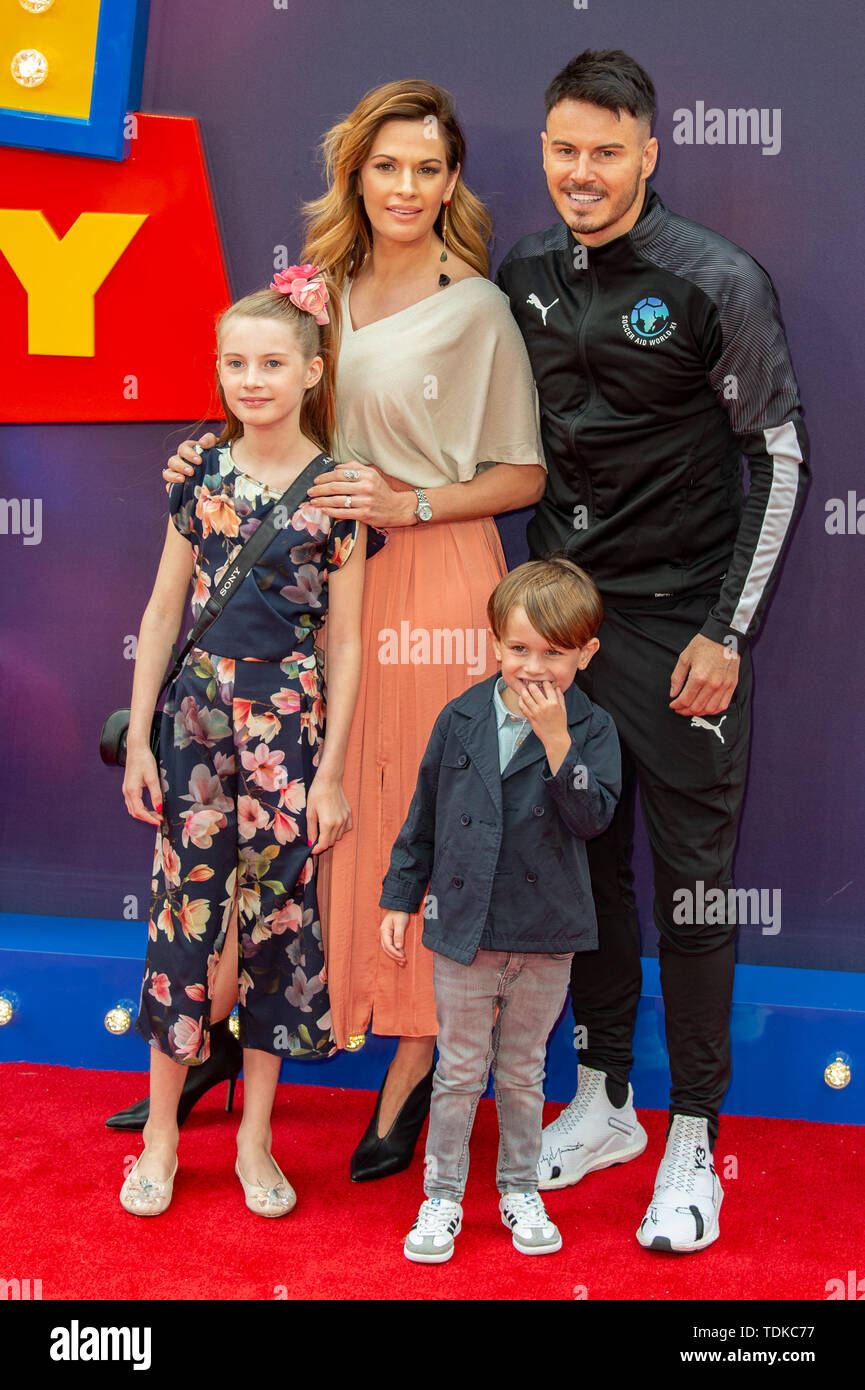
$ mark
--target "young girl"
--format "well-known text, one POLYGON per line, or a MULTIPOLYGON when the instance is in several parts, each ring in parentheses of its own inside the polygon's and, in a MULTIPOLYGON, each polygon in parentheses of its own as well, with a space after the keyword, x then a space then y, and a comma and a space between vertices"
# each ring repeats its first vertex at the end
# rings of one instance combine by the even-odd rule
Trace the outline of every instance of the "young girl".
POLYGON ((282 1057, 330 1054, 334 1049, 317 907, 315 859, 353 826, 341 779, 361 666, 361 610, 365 557, 381 547, 385 537, 352 520, 332 521, 308 500, 284 517, 269 546, 186 661, 163 706, 159 770, 147 742, 152 713, 196 568, 192 607, 196 617, 242 546, 293 481, 335 466, 328 455, 334 420, 333 396, 339 320, 322 274, 312 265, 283 271, 270 286, 229 307, 218 325, 217 374, 227 424, 215 448, 204 451, 200 473, 171 489, 169 524, 156 582, 140 626, 123 793, 130 815, 158 826, 147 958, 137 1028, 151 1044, 150 1106, 143 1151, 119 1196, 124 1209, 142 1216, 161 1214, 170 1203, 177 1164, 177 1107, 187 1068, 209 1058, 211 1012, 219 1019, 221 999, 239 987, 240 1040, 243 1047, 244 1111, 237 1138, 237 1172, 250 1209, 265 1217, 283 1216, 293 1208, 296 1196, 271 1155, 270 1118, 282 1057), (328 702, 325 740, 323 688, 314 651, 315 633, 328 616, 328 702))

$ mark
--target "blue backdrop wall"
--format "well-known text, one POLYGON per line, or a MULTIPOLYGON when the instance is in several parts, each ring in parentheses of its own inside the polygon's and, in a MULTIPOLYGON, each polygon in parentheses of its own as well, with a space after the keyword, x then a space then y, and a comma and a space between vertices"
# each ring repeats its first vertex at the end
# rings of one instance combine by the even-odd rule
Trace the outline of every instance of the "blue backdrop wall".
MULTIPOLYGON (((497 263, 518 236, 555 221, 539 161, 543 90, 566 59, 585 47, 625 47, 647 67, 658 87, 660 160, 653 184, 668 205, 741 243, 771 272, 777 287, 812 438, 814 483, 757 647, 753 753, 737 863, 739 886, 780 892, 780 932, 743 926, 738 957, 746 963, 842 970, 865 968, 861 700, 865 663, 862 640, 865 534, 835 534, 827 524, 830 500, 865 497, 860 445, 863 155, 860 129, 863 10, 851 0, 728 0, 723 6, 703 0, 590 0, 580 9, 569 0, 440 0, 436 6, 403 0, 293 0, 195 5, 153 0, 141 109, 201 119, 234 292, 241 294, 269 280, 276 245, 299 251, 299 203, 322 188, 315 147, 323 131, 374 84, 402 76, 426 76, 453 91, 468 135, 467 180, 494 211, 497 263), (674 112, 720 106, 765 110, 769 135, 763 144, 678 144, 683 122, 674 112)), ((153 833, 125 816, 118 775, 97 762, 97 736, 104 713, 128 700, 133 675, 128 646, 149 593, 167 514, 158 468, 191 422, 19 426, 0 428, 1 497, 43 499, 41 543, 2 533, 2 790, 0 794, 0 909, 28 915, 36 947, 41 915, 116 919, 146 916, 153 833)), ((524 514, 500 522, 510 564, 525 559, 524 514)), ((639 849, 645 954, 655 954, 645 847, 639 849)), ((164 303, 167 333, 184 332, 170 302, 164 303)), ((196 237, 195 224, 177 227, 177 238, 196 237)))

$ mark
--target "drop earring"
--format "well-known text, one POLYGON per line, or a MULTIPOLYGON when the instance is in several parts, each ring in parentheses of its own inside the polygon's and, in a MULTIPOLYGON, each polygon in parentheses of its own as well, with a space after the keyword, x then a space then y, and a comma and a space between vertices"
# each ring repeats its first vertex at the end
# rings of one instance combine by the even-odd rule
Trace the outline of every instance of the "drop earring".
MULTIPOLYGON (((444 211, 442 227, 442 233, 443 249, 440 258, 440 262, 446 262, 448 258, 447 253, 447 240, 448 210, 450 206, 450 200, 443 202, 444 211)), ((450 277, 443 273, 439 277, 439 287, 446 287, 450 282, 450 277)))

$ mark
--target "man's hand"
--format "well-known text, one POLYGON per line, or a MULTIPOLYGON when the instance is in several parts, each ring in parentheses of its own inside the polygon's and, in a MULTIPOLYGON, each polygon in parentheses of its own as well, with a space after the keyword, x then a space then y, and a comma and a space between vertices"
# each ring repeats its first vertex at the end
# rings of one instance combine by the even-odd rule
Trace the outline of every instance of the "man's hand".
POLYGON ((740 659, 738 654, 724 644, 716 642, 698 633, 681 653, 671 677, 670 690, 670 708, 683 716, 714 715, 726 710, 735 691, 739 675, 740 659))

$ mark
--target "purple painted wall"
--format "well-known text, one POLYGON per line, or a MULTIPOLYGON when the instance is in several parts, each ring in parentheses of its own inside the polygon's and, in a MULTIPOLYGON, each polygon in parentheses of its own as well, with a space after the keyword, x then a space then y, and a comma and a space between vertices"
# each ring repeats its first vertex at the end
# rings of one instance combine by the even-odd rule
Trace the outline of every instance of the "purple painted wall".
MULTIPOLYGON (((286 11, 265 0, 186 7, 154 0, 141 109, 200 117, 235 291, 243 293, 268 279, 276 244, 299 250, 298 203, 321 189, 314 148, 322 132, 372 85, 401 76, 425 76, 450 88, 469 136, 468 181, 494 210, 497 261, 519 235, 554 221, 538 157, 544 87, 568 57, 585 47, 625 47, 648 68, 658 88, 661 159, 653 184, 668 205, 740 242, 771 272, 777 286, 812 437, 814 483, 763 633, 755 648, 756 684, 753 753, 736 870, 739 886, 782 891, 782 930, 769 937, 756 926, 741 928, 741 961, 838 969, 865 969, 861 700, 865 663, 861 634, 865 536, 828 534, 825 503, 853 491, 865 497, 858 429, 863 358, 858 343, 862 296, 861 8, 840 0, 791 6, 783 0, 731 0, 722 6, 676 0, 649 9, 637 0, 592 0, 581 10, 567 0, 413 3, 292 0, 286 11), (759 145, 676 145, 673 112, 697 105, 781 109, 780 150, 764 155, 759 145)), ((128 700, 133 671, 123 641, 136 630, 159 554, 167 509, 157 469, 189 423, 4 426, 0 431, 0 496, 43 499, 41 543, 0 534, 3 720, 0 807, 0 910, 119 919, 131 894, 145 911, 152 847, 152 831, 126 818, 118 776, 97 762, 97 735, 104 713, 128 700)), ((501 525, 511 564, 525 558, 524 519, 510 517, 501 525)), ((640 856, 644 919, 651 919, 644 849, 640 856)), ((644 946, 654 954, 654 930, 648 927, 644 946)), ((165 304, 170 331, 183 331, 165 304)))

